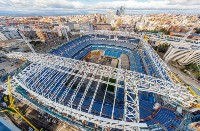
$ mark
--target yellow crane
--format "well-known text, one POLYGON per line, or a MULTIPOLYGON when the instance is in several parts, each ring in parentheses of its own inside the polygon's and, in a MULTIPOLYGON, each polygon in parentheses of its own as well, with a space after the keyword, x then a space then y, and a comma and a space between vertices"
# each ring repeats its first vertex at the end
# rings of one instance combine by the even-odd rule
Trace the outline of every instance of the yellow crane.
MULTIPOLYGON (((10 110, 14 113, 18 115, 27 123, 36 131, 39 131, 39 129, 38 129, 26 118, 20 113, 18 108, 16 106, 15 108, 14 102, 15 98, 12 97, 11 89, 10 76, 8 76, 8 82, 7 80, 8 84, 8 91, 9 103, 10 101, 8 108, 10 110)), ((2 110, 5 111, 9 111, 7 110, 2 110)))
POLYGON ((147 42, 148 42, 149 38, 149 36, 150 35, 146 34, 144 36, 144 41, 147 42))

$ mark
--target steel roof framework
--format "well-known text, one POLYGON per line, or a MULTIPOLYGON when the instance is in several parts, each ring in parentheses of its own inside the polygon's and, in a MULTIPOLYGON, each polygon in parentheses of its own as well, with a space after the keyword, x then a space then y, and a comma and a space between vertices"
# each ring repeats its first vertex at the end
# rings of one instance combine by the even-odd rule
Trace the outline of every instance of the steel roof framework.
MULTIPOLYGON (((138 91, 146 91, 151 92, 162 95, 167 97, 171 100, 185 107, 190 107, 190 104, 196 102, 196 98, 191 95, 185 88, 162 79, 156 78, 136 72, 128 70, 125 70, 97 64, 61 57, 48 54, 26 53, 21 53, 8 53, 7 56, 11 58, 24 59, 34 62, 26 68, 20 73, 13 77, 12 83, 16 83, 29 92, 35 96, 39 97, 38 100, 43 101, 45 105, 52 106, 59 111, 69 114, 77 119, 81 120, 85 120, 96 124, 102 127, 109 127, 113 128, 126 129, 130 130, 139 127, 146 127, 146 125, 139 123, 139 112, 138 91), (98 116, 91 114, 91 110, 97 91, 101 82, 102 83, 113 85, 116 87, 115 92, 115 98, 116 96, 116 92, 118 88, 124 88, 125 95, 124 100, 124 116, 123 120, 114 120, 113 115, 115 102, 114 102, 111 119, 106 118, 98 116), (91 103, 88 112, 81 111, 82 104, 90 87, 92 81, 96 81, 97 83, 91 103), (72 109, 72 104, 76 95, 85 79, 88 79, 89 81, 84 92, 77 109, 72 109), (73 94, 70 99, 67 105, 63 101, 69 92, 69 90, 74 83, 74 82, 79 76, 81 79, 73 94), (65 89, 65 90, 59 100, 54 99, 71 75, 75 76, 69 85, 69 89, 65 89), (51 83, 47 89, 47 93, 44 92, 43 87, 37 85, 39 80, 37 80, 38 75, 44 75, 44 77, 41 77, 46 84, 51 83), (66 77, 59 85, 55 92, 53 96, 49 95, 52 90, 52 87, 56 88, 56 81, 51 82, 50 80, 52 74, 56 80, 66 77), (109 83, 111 82, 102 80, 102 77, 106 77, 116 79, 117 83, 109 83), (26 80, 30 77, 35 80, 32 86, 28 85, 29 81, 26 80), (125 85, 123 86, 118 83, 120 81, 124 81, 125 85), (98 78, 94 77, 97 75, 101 76, 98 78), (93 74, 89 77, 88 74, 93 74), (46 72, 40 73, 45 70, 46 72), (36 88, 32 87, 35 85, 36 88), (128 122, 128 120, 132 122, 128 122)), ((104 95, 103 104, 104 103, 105 97, 104 95)), ((102 108, 100 113, 102 115, 102 108)))

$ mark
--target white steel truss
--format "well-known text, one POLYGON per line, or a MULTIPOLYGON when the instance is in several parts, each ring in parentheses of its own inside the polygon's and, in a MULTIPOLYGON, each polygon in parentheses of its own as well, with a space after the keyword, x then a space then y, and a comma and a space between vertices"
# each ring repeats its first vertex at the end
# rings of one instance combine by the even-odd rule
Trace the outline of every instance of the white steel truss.
POLYGON ((17 30, 19 34, 20 34, 22 38, 26 43, 29 47, 33 53, 36 53, 32 46, 24 35, 21 31, 17 30))
POLYGON ((130 130, 136 129, 138 127, 146 127, 146 124, 139 123, 139 112, 138 91, 146 91, 151 92, 162 95, 167 97, 178 104, 186 108, 191 107, 191 103, 196 103, 198 99, 193 96, 190 93, 186 88, 179 85, 174 85, 172 82, 150 76, 136 72, 128 70, 120 69, 111 67, 72 59, 48 54, 28 53, 24 53, 16 52, 7 54, 9 58, 25 59, 34 63, 31 64, 21 72, 13 77, 12 82, 19 85, 31 94, 38 97, 38 101, 42 101, 46 105, 54 108, 58 111, 68 114, 79 120, 91 122, 96 124, 102 127, 106 127, 130 130), (111 118, 102 117, 103 111, 103 106, 107 92, 107 88, 102 101, 101 111, 99 116, 92 114, 92 108, 96 95, 101 84, 107 84, 115 86, 115 98, 116 96, 116 92, 118 88, 124 88, 124 115, 122 120, 117 120, 113 118, 115 102, 112 108, 111 114, 111 118), (89 91, 93 90, 93 94, 92 96, 91 103, 86 110, 87 111, 82 111, 83 103, 86 96, 89 91), (81 86, 85 84, 85 81, 88 81, 81 97, 76 109, 73 108, 75 98, 80 90, 81 86), (71 80, 69 84, 68 83, 68 88, 65 89, 61 95, 60 93, 65 84, 70 78, 71 80), (109 78, 116 79, 117 83, 112 83, 108 80, 104 80, 101 78, 109 78), (70 94, 70 89, 75 87, 74 86, 76 83, 75 91, 70 94), (120 85, 118 81, 124 81, 124 86, 120 85), (94 88, 91 86, 93 82, 97 83, 94 88))
MULTIPOLYGON (((177 100, 185 104, 183 105, 189 106, 192 101, 193 103, 196 99, 189 92, 186 88, 179 85, 175 85, 172 83, 168 81, 150 76, 140 73, 128 70, 125 70, 97 64, 86 62, 58 56, 47 54, 29 53, 13 52, 15 53, 10 53, 6 55, 11 58, 24 59, 28 60, 32 62, 39 63, 56 70, 63 72, 65 72, 65 70, 60 68, 63 67, 78 70, 82 69, 79 67, 84 66, 83 68, 84 68, 83 72, 94 73, 95 69, 97 73, 97 74, 101 74, 106 77, 110 76, 110 78, 114 78, 118 80, 123 80, 123 82, 126 78, 126 85, 128 89, 132 89, 136 84, 138 88, 136 89, 149 91, 161 94, 165 96, 166 96, 177 99, 177 100), (166 92, 170 93, 172 94, 166 94, 166 92), (186 99, 188 99, 191 101, 186 101, 186 99)), ((115 85, 119 86, 119 83, 115 85)))

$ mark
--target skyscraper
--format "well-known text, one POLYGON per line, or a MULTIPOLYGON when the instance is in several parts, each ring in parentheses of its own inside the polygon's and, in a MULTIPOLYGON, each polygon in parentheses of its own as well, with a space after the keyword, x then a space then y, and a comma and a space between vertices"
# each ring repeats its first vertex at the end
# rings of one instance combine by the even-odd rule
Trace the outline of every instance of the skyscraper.
POLYGON ((124 15, 125 13, 125 8, 126 7, 122 6, 120 8, 120 15, 124 15))
POLYGON ((125 7, 123 6, 121 6, 120 9, 119 8, 116 12, 116 15, 120 16, 121 15, 125 15, 125 7))
POLYGON ((112 20, 114 20, 114 12, 112 11, 108 11, 106 15, 106 23, 111 24, 112 20))
POLYGON ((116 15, 120 16, 120 11, 118 9, 116 12, 116 15))

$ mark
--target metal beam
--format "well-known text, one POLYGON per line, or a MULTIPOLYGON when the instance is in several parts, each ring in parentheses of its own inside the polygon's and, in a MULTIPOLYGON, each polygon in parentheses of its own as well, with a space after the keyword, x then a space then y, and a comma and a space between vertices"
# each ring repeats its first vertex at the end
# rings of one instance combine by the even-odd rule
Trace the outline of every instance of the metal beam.
MULTIPOLYGON (((178 86, 180 85, 175 85, 169 81, 164 80, 150 76, 145 75, 137 72, 110 67, 101 65, 99 65, 97 71, 97 75, 102 73, 103 76, 108 77, 111 73, 111 77, 115 79, 124 81, 126 79, 124 78, 131 79, 127 83, 127 88, 132 88, 128 85, 133 85, 132 81, 134 80, 138 86, 138 87, 143 86, 143 88, 139 88, 138 90, 146 90, 164 95, 168 97, 172 98, 176 100, 180 103, 180 102, 187 106, 188 106, 193 102, 195 103, 196 98, 192 96, 188 90, 184 87, 178 86), (168 94, 164 91, 168 91, 172 94, 168 94), (177 95, 177 91, 178 89, 179 93, 177 95), (158 85, 162 85, 163 86, 158 86, 158 85), (190 101, 186 100, 189 99, 190 101), (151 86, 148 85, 151 84, 151 86), (178 95, 179 97, 176 96, 178 95)), ((9 54, 6 54, 10 57, 15 58, 24 58, 31 61, 38 63, 44 63, 45 65, 49 65, 49 67, 57 66, 61 66, 65 67, 79 70, 83 65, 85 69, 82 71, 84 72, 88 71, 88 73, 92 73, 94 72, 94 68, 92 68, 98 65, 98 64, 91 63, 80 61, 75 60, 67 58, 55 56, 48 54, 41 54, 21 53, 13 53, 9 54)), ((59 71, 64 71, 61 69, 59 69, 59 71)), ((103 82, 102 80, 99 81, 103 82)))

